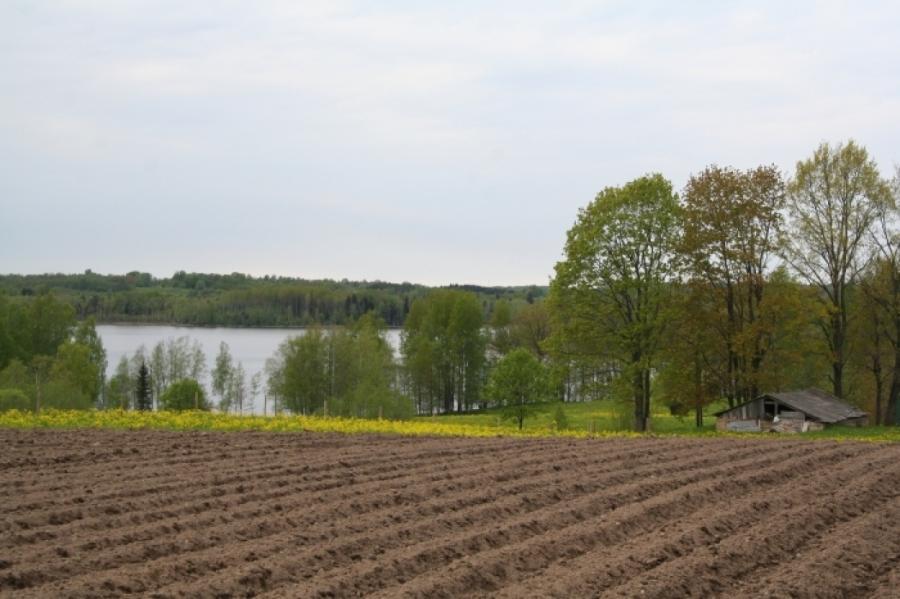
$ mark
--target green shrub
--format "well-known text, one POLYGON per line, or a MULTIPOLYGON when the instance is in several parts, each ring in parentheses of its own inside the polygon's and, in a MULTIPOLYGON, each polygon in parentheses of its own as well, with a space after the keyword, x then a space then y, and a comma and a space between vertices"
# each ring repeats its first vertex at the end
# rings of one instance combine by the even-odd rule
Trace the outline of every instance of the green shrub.
POLYGON ((33 402, 22 390, 18 389, 9 388, 7 389, 0 389, 0 411, 4 411, 13 409, 25 411, 33 409, 33 402))
POLYGON ((205 392, 202 386, 195 379, 183 379, 172 384, 162 394, 159 399, 159 405, 160 409, 177 411, 182 410, 192 410, 196 409, 205 410, 210 410, 210 405, 207 400, 205 392))
POLYGON ((40 409, 49 408, 64 410, 87 410, 94 407, 94 400, 83 391, 77 387, 66 381, 58 381, 53 380, 41 386, 40 393, 40 409))
POLYGON ((553 420, 556 426, 556 429, 560 431, 569 429, 569 423, 564 406, 563 402, 558 402, 556 409, 553 416, 553 420))

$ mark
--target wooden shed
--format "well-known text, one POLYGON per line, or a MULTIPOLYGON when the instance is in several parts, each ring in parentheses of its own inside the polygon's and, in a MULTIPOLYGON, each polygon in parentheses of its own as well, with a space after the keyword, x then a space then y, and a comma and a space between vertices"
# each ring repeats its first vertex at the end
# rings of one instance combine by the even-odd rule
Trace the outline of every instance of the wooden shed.
POLYGON ((815 388, 804 390, 764 394, 752 400, 726 410, 715 413, 717 417, 717 430, 724 431, 753 432, 803 432, 822 429, 830 425, 864 426, 868 424, 868 414, 827 392, 815 388))

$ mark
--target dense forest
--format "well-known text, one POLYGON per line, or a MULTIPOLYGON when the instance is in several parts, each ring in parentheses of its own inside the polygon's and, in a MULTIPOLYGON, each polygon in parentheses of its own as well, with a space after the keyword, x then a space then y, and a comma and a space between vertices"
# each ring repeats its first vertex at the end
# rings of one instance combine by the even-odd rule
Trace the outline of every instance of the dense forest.
MULTIPOLYGON (((429 287, 408 283, 360 282, 321 280, 316 281, 276 276, 255 277, 238 273, 223 275, 218 274, 177 272, 170 278, 155 278, 150 273, 132 272, 122 275, 103 275, 88 271, 79 274, 0 275, 0 292, 11 298, 25 298, 51 292, 71 305, 79 319, 92 317, 99 323, 139 322, 207 326, 245 326, 252 327, 330 325, 350 324, 366 313, 373 312, 390 327, 402 326, 414 300, 427 294, 429 287)), ((485 312, 489 314, 496 299, 505 299, 531 303, 547 293, 547 287, 484 287, 472 285, 455 285, 451 288, 473 292, 478 297, 485 312)))
POLYGON ((869 411, 874 424, 898 424, 900 415, 900 171, 884 178, 863 147, 852 142, 822 145, 787 178, 773 165, 742 170, 712 165, 693 175, 679 194, 662 174, 649 174, 620 186, 606 187, 577 214, 549 287, 498 288, 460 287, 433 289, 408 284, 358 283, 177 273, 160 281, 146 274, 5 276, 0 281, 0 406, 37 406, 41 401, 67 405, 152 409, 160 407, 212 407, 208 392, 195 384, 208 371, 201 352, 184 337, 122 359, 112 380, 104 382, 105 360, 92 320, 247 325, 314 325, 305 335, 287 339, 266 365, 266 378, 249 381, 223 345, 211 374, 218 409, 242 412, 260 393, 273 410, 365 417, 394 417, 499 408, 521 425, 537 402, 603 399, 628 408, 635 430, 647 430, 654 405, 703 421, 703 412, 712 402, 733 406, 766 392, 819 386, 869 411), (384 342, 383 327, 403 325, 399 357, 384 342))

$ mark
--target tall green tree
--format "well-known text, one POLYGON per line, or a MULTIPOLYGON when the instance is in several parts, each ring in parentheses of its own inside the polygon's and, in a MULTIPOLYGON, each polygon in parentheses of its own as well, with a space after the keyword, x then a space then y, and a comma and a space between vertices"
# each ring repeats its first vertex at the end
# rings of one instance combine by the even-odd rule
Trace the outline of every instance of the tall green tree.
POLYGON ((230 404, 236 413, 242 414, 247 410, 252 411, 252 404, 247 402, 247 384, 246 373, 242 363, 239 361, 232 371, 228 383, 228 389, 227 393, 230 397, 230 404))
POLYGON ((333 375, 342 384, 334 386, 333 400, 334 414, 364 418, 384 417, 393 419, 404 418, 411 415, 411 402, 399 393, 395 381, 397 371, 392 349, 383 336, 384 322, 370 313, 360 318, 352 327, 334 333, 332 337, 333 375))
POLYGON ((127 356, 123 355, 116 367, 115 373, 107 384, 107 389, 104 395, 105 401, 104 407, 108 409, 121 409, 125 410, 132 407, 132 401, 135 395, 135 380, 130 371, 130 365, 127 356))
POLYGON ((228 388, 228 384, 232 376, 234 367, 233 360, 228 344, 224 341, 220 343, 219 351, 215 359, 215 364, 211 374, 213 393, 219 397, 221 408, 221 403, 224 399, 228 388))
POLYGON ((158 406, 160 398, 170 383, 168 371, 167 356, 164 343, 161 341, 155 344, 146 360, 150 371, 152 392, 154 403, 158 406))
POLYGON ((834 394, 844 398, 844 369, 846 361, 849 305, 849 289, 857 281, 868 260, 864 246, 872 225, 882 207, 890 199, 890 190, 865 148, 851 140, 834 146, 822 143, 809 159, 798 162, 794 176, 788 184, 788 202, 791 224, 786 246, 786 258, 800 276, 820 289, 828 313, 819 325, 828 344, 831 365, 831 380, 834 394))
POLYGON ((75 329, 74 338, 75 342, 87 348, 90 361, 96 368, 97 372, 97 381, 95 394, 92 398, 96 401, 98 406, 103 404, 103 395, 105 388, 106 371, 108 365, 106 352, 101 339, 96 330, 96 323, 94 317, 88 317, 80 322, 75 329))
POLYGON ((592 203, 580 210, 575 225, 569 230, 565 247, 565 259, 557 264, 551 288, 551 304, 559 324, 558 332, 576 352, 601 358, 613 355, 622 365, 622 374, 630 379, 634 413, 634 428, 639 431, 647 430, 650 407, 650 374, 665 323, 663 309, 671 292, 671 281, 677 277, 676 250, 680 232, 680 210, 670 182, 657 174, 639 178, 621 187, 609 187, 600 192, 592 203))
POLYGON ((270 382, 277 382, 276 392, 283 406, 294 413, 311 414, 324 409, 330 393, 329 348, 327 334, 318 328, 312 328, 300 336, 289 338, 282 343, 277 353, 277 376, 270 376, 270 382))
POLYGON ((52 381, 65 386, 86 399, 86 405, 80 406, 86 408, 95 405, 100 393, 102 380, 99 374, 99 367, 94 361, 91 348, 78 342, 70 342, 60 345, 52 367, 50 377, 52 381))
POLYGON ((74 310, 70 305, 59 300, 53 294, 47 293, 35 298, 29 302, 23 314, 25 318, 24 329, 20 330, 22 342, 20 344, 25 350, 28 360, 32 356, 37 355, 54 356, 57 348, 69 339, 76 323, 74 310))

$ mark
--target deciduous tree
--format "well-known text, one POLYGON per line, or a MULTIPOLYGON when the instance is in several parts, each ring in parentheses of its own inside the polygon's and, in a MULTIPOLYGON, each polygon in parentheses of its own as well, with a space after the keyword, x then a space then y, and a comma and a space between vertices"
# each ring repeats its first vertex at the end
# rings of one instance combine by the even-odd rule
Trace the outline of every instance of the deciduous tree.
POLYGON ((769 339, 759 321, 765 296, 769 260, 779 249, 784 191, 784 185, 779 172, 774 166, 762 167, 747 171, 711 166, 690 178, 683 197, 684 233, 679 249, 686 257, 685 265, 688 275, 702 284, 706 293, 714 297, 718 305, 708 312, 707 327, 721 336, 725 368, 721 373, 720 385, 731 405, 757 396, 762 363, 769 348, 769 339))
POLYGON ((831 365, 831 378, 834 394, 843 398, 848 324, 848 290, 866 266, 867 257, 864 246, 872 225, 890 195, 889 187, 881 178, 877 167, 865 149, 852 141, 832 146, 823 142, 809 159, 798 162, 795 174, 788 186, 788 205, 791 218, 791 226, 786 245, 786 257, 792 266, 806 281, 820 289, 828 313, 819 325, 828 344, 831 365))
POLYGON ((419 412, 441 411, 445 412, 470 410, 479 406, 484 376, 486 339, 482 331, 484 323, 482 309, 475 294, 456 290, 436 290, 412 304, 401 339, 401 350, 404 358, 408 387, 416 401, 419 412))
POLYGON ((539 404, 548 400, 552 394, 547 369, 525 348, 518 348, 513 350, 500 360, 491 373, 486 394, 493 404, 501 407, 504 418, 516 420, 520 431, 526 418, 534 414, 539 408, 539 404))
POLYGON ((671 292, 671 282, 677 277, 676 246, 680 232, 680 209, 670 183, 659 174, 639 178, 621 187, 608 187, 598 194, 593 202, 579 212, 575 225, 569 230, 565 250, 565 259, 556 265, 556 274, 551 286, 551 301, 560 325, 558 333, 567 341, 571 351, 603 359, 612 356, 621 363, 623 375, 630 377, 634 407, 634 428, 640 431, 646 430, 650 404, 650 373, 665 323, 662 311, 671 292))

